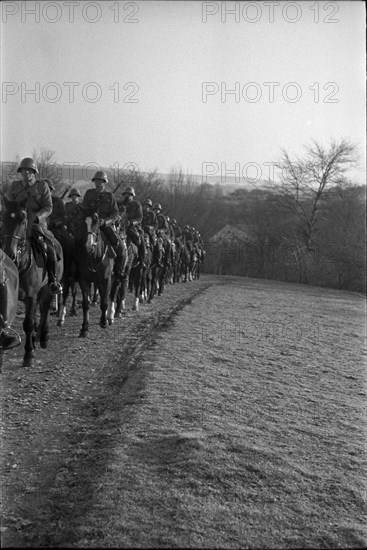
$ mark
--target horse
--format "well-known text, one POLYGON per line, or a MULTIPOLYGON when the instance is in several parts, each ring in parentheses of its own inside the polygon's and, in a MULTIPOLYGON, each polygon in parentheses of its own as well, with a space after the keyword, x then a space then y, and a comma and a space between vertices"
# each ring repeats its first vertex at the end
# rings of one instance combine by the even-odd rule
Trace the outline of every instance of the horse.
POLYGON ((140 262, 133 264, 130 273, 130 287, 136 291, 136 293, 133 308, 134 312, 139 310, 139 305, 148 299, 148 294, 150 283, 150 278, 153 253, 151 246, 149 235, 144 232, 142 237, 144 240, 144 247, 145 251, 144 260, 144 266, 141 266, 140 262))
POLYGON ((72 298, 72 304, 70 312, 71 316, 77 316, 76 307, 77 284, 76 281, 76 263, 74 258, 75 246, 75 240, 73 236, 66 232, 66 230, 61 230, 58 228, 52 228, 51 230, 54 236, 60 244, 63 250, 64 266, 63 276, 62 277, 61 282, 63 289, 62 298, 59 300, 57 309, 54 313, 51 309, 51 314, 55 313, 58 319, 56 324, 59 326, 63 326, 65 321, 66 313, 66 306, 70 291, 71 292, 72 298))
POLYGON ((198 245, 198 261, 196 269, 196 278, 200 280, 201 265, 205 260, 206 251, 203 249, 201 245, 198 245))
POLYGON ((182 243, 180 243, 176 238, 174 241, 174 247, 172 251, 172 283, 175 284, 179 282, 180 278, 181 265, 181 261, 182 243))
POLYGON ((146 266, 143 270, 141 282, 141 288, 139 294, 139 302, 143 303, 146 299, 147 303, 151 303, 157 290, 158 275, 161 267, 162 267, 163 245, 160 239, 155 239, 154 243, 153 245, 149 234, 145 232, 144 234, 146 255, 144 262, 146 266))
POLYGON ((145 280, 146 288, 147 302, 151 303, 158 289, 158 280, 161 269, 163 267, 163 263, 164 251, 162 239, 158 238, 156 240, 152 250, 152 254, 150 266, 146 276, 146 282, 145 280))
POLYGON ((11 259, 0 248, 0 335, 3 334, 5 329, 9 332, 10 330, 17 337, 14 343, 12 342, 11 346, 1 347, 4 344, 0 343, 0 372, 2 366, 3 354, 5 350, 20 344, 21 340, 18 334, 15 330, 10 328, 15 319, 18 301, 19 283, 19 276, 17 267, 11 259))
POLYGON ((185 283, 189 281, 190 281, 190 273, 191 257, 191 253, 187 245, 186 240, 184 237, 183 241, 183 245, 181 251, 181 258, 180 256, 181 264, 181 276, 183 277, 183 281, 181 281, 185 283))
POLYGON ((82 294, 82 302, 83 320, 79 335, 81 337, 87 337, 89 330, 89 313, 91 290, 92 283, 94 283, 98 289, 100 296, 100 309, 101 313, 99 324, 101 328, 107 328, 107 316, 108 302, 111 290, 111 281, 113 262, 116 253, 111 251, 110 246, 101 232, 99 217, 88 211, 85 211, 82 222, 74 228, 73 232, 75 239, 75 257, 77 278, 82 294))
POLYGON ((161 263, 161 266, 158 273, 157 283, 158 291, 158 296, 161 296, 164 290, 164 287, 167 282, 168 275, 171 268, 172 260, 172 244, 170 238, 166 237, 163 231, 158 230, 159 237, 161 240, 163 247, 163 251, 161 263))
MULTIPOLYGON (((13 261, 17 267, 19 275, 19 282, 20 296, 25 305, 25 317, 23 323, 23 328, 26 336, 24 349, 25 351, 22 367, 32 367, 34 360, 36 316, 37 304, 40 311, 40 319, 37 331, 41 348, 47 348, 49 337, 49 314, 52 298, 49 287, 45 260, 43 256, 43 238, 40 230, 38 240, 28 238, 28 225, 27 214, 24 209, 25 205, 4 199, 5 209, 3 221, 3 250, 13 261)), ((60 281, 63 271, 63 255, 61 245, 55 240, 55 249, 58 260, 56 264, 56 278, 60 281)))
POLYGON ((193 245, 193 248, 191 252, 190 257, 189 280, 195 280, 197 277, 199 261, 199 254, 197 249, 195 245, 193 245))
POLYGON ((110 325, 114 323, 115 317, 121 317, 126 308, 126 295, 128 287, 134 291, 134 302, 132 308, 136 312, 139 308, 139 294, 141 287, 141 280, 144 267, 140 263, 138 246, 128 238, 125 226, 122 225, 119 232, 120 239, 123 244, 123 258, 121 272, 123 272, 122 279, 113 276, 110 300, 110 304, 107 317, 110 325))

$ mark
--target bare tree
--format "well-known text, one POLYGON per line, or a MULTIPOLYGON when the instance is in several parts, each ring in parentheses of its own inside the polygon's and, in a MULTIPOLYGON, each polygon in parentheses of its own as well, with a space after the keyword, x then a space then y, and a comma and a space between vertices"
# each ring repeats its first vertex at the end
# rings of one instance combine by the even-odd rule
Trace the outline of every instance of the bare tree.
POLYGON ((311 249, 313 240, 317 227, 320 202, 327 196, 329 188, 338 184, 345 179, 345 172, 356 163, 356 146, 346 140, 332 141, 329 147, 325 147, 313 140, 311 145, 305 146, 306 154, 304 158, 296 157, 293 161, 286 150, 282 150, 282 155, 276 166, 281 172, 280 185, 273 186, 278 202, 287 210, 294 214, 298 220, 298 232, 302 242, 307 250, 311 249))
POLYGON ((71 186, 67 184, 66 180, 63 175, 62 166, 57 164, 54 151, 48 149, 43 147, 39 151, 35 150, 33 151, 32 155, 37 164, 39 172, 38 178, 41 179, 47 178, 51 179, 55 187, 56 193, 57 195, 61 196, 65 195, 67 191, 71 186))
POLYGON ((267 187, 273 194, 280 208, 280 213, 289 219, 294 230, 291 240, 300 275, 300 282, 308 282, 308 265, 311 261, 317 239, 317 234, 319 227, 319 213, 323 200, 327 198, 330 189, 344 181, 347 170, 353 167, 356 162, 356 146, 343 138, 340 142, 333 141, 326 147, 314 140, 309 145, 305 146, 305 156, 292 158, 286 150, 282 150, 282 154, 276 165, 280 173, 280 183, 273 182, 267 187))

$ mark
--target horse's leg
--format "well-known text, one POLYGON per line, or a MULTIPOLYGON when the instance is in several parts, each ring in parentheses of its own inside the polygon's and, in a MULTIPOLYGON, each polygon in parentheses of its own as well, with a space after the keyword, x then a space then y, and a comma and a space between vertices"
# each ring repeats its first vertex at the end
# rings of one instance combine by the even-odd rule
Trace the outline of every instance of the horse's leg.
POLYGON ((60 298, 59 302, 58 315, 57 326, 63 326, 65 322, 66 314, 66 308, 67 300, 69 295, 70 283, 69 278, 66 278, 63 285, 63 289, 62 302, 60 298))
POLYGON ((142 281, 143 270, 140 266, 135 268, 132 278, 133 280, 134 298, 134 302, 132 308, 133 311, 138 311, 139 309, 139 295, 141 291, 142 281))
POLYGON ((77 316, 76 302, 77 290, 77 283, 74 281, 71 286, 72 298, 72 304, 70 312, 71 317, 72 316, 77 316))
POLYGON ((155 294, 157 290, 157 280, 159 272, 159 268, 156 264, 152 269, 150 284, 150 291, 148 297, 148 303, 152 303, 151 302, 154 298, 155 294))
POLYGON ((86 337, 88 333, 89 329, 89 315, 90 293, 90 284, 85 281, 86 280, 82 280, 79 282, 82 294, 82 301, 83 319, 82 326, 80 332, 79 337, 86 337))
POLYGON ((40 348, 46 349, 48 345, 49 337, 49 319, 50 307, 52 299, 48 286, 44 286, 41 290, 39 294, 40 298, 39 299, 40 315, 39 330, 40 348))
POLYGON ((124 277, 120 287, 120 291, 118 296, 117 309, 119 316, 121 316, 121 312, 126 310, 126 306, 126 302, 125 304, 127 289, 128 285, 130 276, 131 269, 133 258, 132 258, 125 268, 124 277))
POLYGON ((24 300, 25 308, 25 317, 23 323, 23 329, 25 333, 25 344, 24 348, 25 352, 23 359, 23 367, 33 367, 34 351, 35 347, 34 340, 35 342, 34 331, 34 324, 36 308, 36 297, 27 296, 24 300))
POLYGON ((108 278, 103 279, 101 283, 98 285, 100 292, 100 305, 101 315, 99 325, 102 329, 107 327, 107 316, 108 300, 111 288, 110 281, 111 281, 110 277, 106 277, 108 278))
POLYGON ((158 296, 161 296, 164 290, 165 280, 166 275, 167 271, 167 266, 165 265, 162 269, 160 274, 159 285, 158 296))
POLYGON ((110 326, 114 323, 114 320, 117 313, 116 307, 118 299, 118 294, 120 287, 121 283, 118 281, 116 277, 113 277, 111 287, 110 299, 107 311, 107 320, 110 326))
POLYGON ((94 289, 92 301, 92 305, 95 306, 98 304, 98 296, 99 292, 98 291, 98 287, 94 282, 93 287, 94 289))

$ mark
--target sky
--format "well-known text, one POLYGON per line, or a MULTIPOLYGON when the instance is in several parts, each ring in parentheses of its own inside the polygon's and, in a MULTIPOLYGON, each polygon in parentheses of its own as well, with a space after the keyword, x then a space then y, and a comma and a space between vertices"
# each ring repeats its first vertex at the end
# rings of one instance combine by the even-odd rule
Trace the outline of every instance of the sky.
POLYGON ((365 183, 365 8, 362 2, 176 2, 171 1, 91 2, 81 0, 72 2, 2 2, 1 45, 2 94, 1 99, 1 160, 10 161, 28 156, 43 147, 54 151, 58 163, 122 168, 130 166, 167 173, 173 168, 200 175, 234 176, 267 179, 283 147, 293 155, 302 154, 303 146, 314 139, 326 145, 332 140, 349 139, 358 146, 359 166, 350 174, 357 183, 365 183))

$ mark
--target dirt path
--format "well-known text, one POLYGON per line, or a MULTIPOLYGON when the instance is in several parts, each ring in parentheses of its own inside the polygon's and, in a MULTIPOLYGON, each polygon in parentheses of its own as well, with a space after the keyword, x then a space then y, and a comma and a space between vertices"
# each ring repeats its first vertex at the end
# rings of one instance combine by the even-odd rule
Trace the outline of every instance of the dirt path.
POLYGON ((19 369, 20 349, 7 354, 2 379, 3 409, 3 545, 93 547, 153 546, 228 547, 363 547, 366 543, 365 489, 366 469, 365 453, 366 351, 363 345, 364 301, 355 294, 258 280, 205 277, 198 282, 172 287, 151 307, 145 305, 137 315, 129 311, 125 318, 105 331, 97 327, 98 311, 92 312, 95 322, 87 341, 78 338, 80 318, 61 329, 54 326, 50 350, 38 350, 39 361, 32 372, 19 369))

